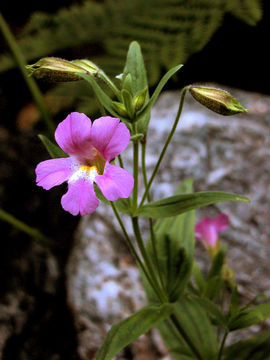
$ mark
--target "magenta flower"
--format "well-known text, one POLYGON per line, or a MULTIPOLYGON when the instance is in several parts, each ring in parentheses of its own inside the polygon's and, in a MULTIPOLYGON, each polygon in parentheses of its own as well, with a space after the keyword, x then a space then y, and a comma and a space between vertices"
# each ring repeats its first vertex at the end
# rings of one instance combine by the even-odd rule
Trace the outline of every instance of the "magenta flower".
POLYGON ((52 159, 41 162, 36 168, 37 184, 47 190, 66 181, 68 182, 68 191, 63 196, 61 200, 62 207, 73 215, 86 215, 92 213, 97 207, 99 203, 94 190, 94 183, 96 183, 105 197, 110 201, 114 201, 120 198, 128 198, 133 188, 134 180, 131 174, 125 170, 117 166, 110 164, 110 161, 122 152, 128 145, 130 138, 130 134, 125 124, 121 123, 119 119, 106 116, 95 120, 92 124, 90 119, 82 113, 73 112, 63 121, 58 126, 55 132, 55 139, 58 144, 69 157, 52 159))
POLYGON ((214 248, 217 246, 218 236, 219 231, 225 230, 228 226, 229 218, 226 214, 220 214, 220 215, 214 218, 212 218, 204 217, 202 221, 196 225, 195 230, 195 235, 197 240, 201 240, 206 248, 210 248, 208 247, 214 248))

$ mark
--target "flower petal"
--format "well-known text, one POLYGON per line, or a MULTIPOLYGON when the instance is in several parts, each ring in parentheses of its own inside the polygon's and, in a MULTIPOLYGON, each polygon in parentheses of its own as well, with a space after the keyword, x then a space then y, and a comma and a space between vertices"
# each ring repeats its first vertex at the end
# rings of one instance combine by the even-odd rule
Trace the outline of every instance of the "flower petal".
POLYGON ((229 221, 229 217, 228 216, 224 214, 220 214, 220 215, 214 218, 212 218, 204 217, 201 222, 196 225, 195 230, 195 235, 197 240, 201 239, 205 245, 206 246, 215 246, 218 239, 218 235, 219 231, 224 230, 226 229, 229 221))
POLYGON ((47 190, 48 190, 55 186, 59 185, 65 181, 71 176, 72 172, 72 158, 58 158, 56 159, 52 159, 44 161, 38 164, 36 168, 36 177, 37 185, 42 187, 47 190))
POLYGON ((127 171, 117 166, 106 163, 103 175, 96 176, 95 181, 99 187, 105 197, 110 201, 114 201, 120 198, 127 198, 129 197, 134 185, 134 180, 132 175, 127 171))
POLYGON ((218 216, 212 219, 214 225, 217 231, 221 231, 227 229, 229 221, 229 217, 225 214, 224 215, 223 213, 218 216))
POLYGON ((69 212, 74 216, 79 214, 79 213, 83 216, 92 213, 99 206, 99 202, 95 194, 93 185, 91 182, 81 178, 74 182, 70 182, 68 185, 68 190, 66 194, 62 196, 61 203, 63 209, 69 212))
POLYGON ((59 123, 55 132, 55 139, 58 144, 67 154, 75 156, 84 158, 91 154, 91 145, 90 141, 91 131, 91 121, 84 113, 73 112, 66 117, 66 119, 59 123))
POLYGON ((117 118, 108 117, 102 117, 97 119, 93 122, 91 134, 91 138, 93 146, 100 152, 107 161, 109 161, 121 153, 127 146, 130 140, 130 133, 128 129, 124 123, 120 123, 120 120, 117 118))

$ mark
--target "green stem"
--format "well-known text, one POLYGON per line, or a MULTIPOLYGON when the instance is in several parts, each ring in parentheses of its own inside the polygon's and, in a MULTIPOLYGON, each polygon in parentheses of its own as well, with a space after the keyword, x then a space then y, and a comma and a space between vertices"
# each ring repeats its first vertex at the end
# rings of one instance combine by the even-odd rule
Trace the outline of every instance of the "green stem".
POLYGON ((221 360, 222 354, 225 344, 228 334, 228 333, 229 332, 225 331, 222 341, 219 352, 218 356, 218 360, 221 360))
POLYGON ((133 196, 133 211, 136 211, 137 207, 138 199, 138 183, 139 167, 139 163, 138 165, 139 159, 139 146, 138 142, 134 141, 133 144, 133 175, 134 179, 133 196))
POLYGON ((134 256, 139 266, 143 272, 145 276, 155 292, 157 293, 158 291, 155 285, 147 271, 147 270, 140 258, 128 234, 123 223, 115 206, 113 202, 110 202, 114 213, 122 230, 125 237, 132 253, 134 256))
POLYGON ((156 294, 159 298, 162 303, 167 303, 168 299, 166 295, 162 289, 161 289, 158 281, 151 261, 146 251, 140 231, 138 223, 138 218, 133 216, 132 221, 133 229, 139 249, 143 258, 152 280, 154 282, 156 291, 155 289, 156 294))
POLYGON ((55 130, 55 125, 51 119, 50 115, 44 102, 42 94, 39 89, 34 79, 28 76, 26 68, 25 69, 26 63, 24 57, 13 35, 9 29, 3 17, 0 12, 0 29, 9 47, 20 70, 29 89, 36 104, 39 109, 41 114, 45 121, 50 134, 53 134, 55 130))
POLYGON ((32 227, 19 220, 12 215, 0 208, 0 219, 10 224, 21 231, 29 235, 35 240, 37 240, 47 247, 52 245, 52 241, 40 232, 39 230, 32 227))
MULTIPOLYGON (((156 245, 156 240, 153 223, 153 219, 149 217, 150 236, 153 253, 153 256, 158 273, 160 282, 164 291, 165 291, 165 286, 161 272, 156 245)), ((146 189, 147 183, 147 176, 145 160, 146 150, 146 140, 145 137, 141 143, 141 150, 142 148, 141 154, 141 158, 142 170, 144 185, 146 189)), ((150 193, 148 192, 147 196, 147 200, 150 202, 151 200, 150 193)))
POLYGON ((190 86, 186 86, 183 90, 182 92, 178 110, 174 123, 169 135, 168 136, 164 146, 157 162, 154 169, 146 188, 143 196, 139 206, 140 207, 142 206, 147 196, 153 181, 165 154, 168 146, 174 134, 178 124, 182 111, 186 92, 189 90, 190 86))

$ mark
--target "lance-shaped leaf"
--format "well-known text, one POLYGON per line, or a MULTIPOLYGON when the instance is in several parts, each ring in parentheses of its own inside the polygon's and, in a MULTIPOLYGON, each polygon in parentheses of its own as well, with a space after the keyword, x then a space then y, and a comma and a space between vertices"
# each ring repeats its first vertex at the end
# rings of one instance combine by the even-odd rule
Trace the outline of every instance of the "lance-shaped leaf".
MULTIPOLYGON (((123 88, 131 91, 133 97, 139 93, 144 90, 146 91, 145 100, 147 104, 149 97, 148 88, 148 84, 145 66, 143 57, 141 51, 140 45, 135 41, 130 44, 125 65, 123 78, 123 88)), ((149 108, 144 114, 137 119, 138 122, 137 127, 139 133, 145 133, 147 129, 150 119, 150 112, 151 108, 149 108)))
POLYGON ((155 89, 155 90, 151 97, 149 101, 143 109, 139 112, 138 116, 138 120, 151 110, 152 107, 156 101, 160 93, 165 85, 168 81, 183 65, 177 65, 168 71, 162 78, 155 89))
POLYGON ((224 356, 222 359, 227 360, 270 360, 270 330, 267 330, 249 338, 248 340, 240 341, 226 348, 225 347, 224 356))
POLYGON ((59 158, 68 157, 68 155, 58 146, 50 141, 46 136, 39 134, 38 136, 47 150, 49 154, 52 158, 59 158))
POLYGON ((249 327, 253 325, 257 324, 269 318, 270 318, 270 303, 267 303, 259 305, 253 307, 253 308, 243 311, 239 313, 232 318, 229 323, 229 328, 231 331, 249 327))
POLYGON ((110 360, 119 352, 125 347, 140 336, 148 331, 162 321, 170 316, 174 309, 174 306, 171 304, 163 304, 161 305, 150 305, 145 307, 141 309, 133 315, 114 325, 108 333, 104 343, 99 351, 97 355, 96 360, 110 360))
POLYGON ((158 326, 164 341, 176 360, 189 359, 195 359, 212 360, 217 358, 218 346, 215 333, 205 310, 194 298, 184 297, 174 304, 175 308, 174 314, 174 322, 166 320, 158 326), (177 328, 189 339, 193 346, 194 350, 192 351, 185 341, 182 335, 181 337, 176 329, 177 328), (196 356, 194 353, 195 350, 196 356))
POLYGON ((132 96, 135 96, 139 92, 144 89, 148 86, 146 71, 143 57, 141 51, 140 45, 136 41, 132 41, 130 45, 128 50, 126 62, 124 70, 124 78, 123 83, 125 83, 126 76, 130 76, 132 80, 130 83, 130 87, 132 91, 132 96))
MULTIPOLYGON (((188 281, 191 274, 193 258, 194 244, 194 212, 192 211, 175 217, 161 219, 156 223, 154 228, 155 236, 155 243, 158 260, 158 264, 154 264, 160 268, 155 270, 161 274, 170 301, 175 301, 179 299, 188 281)), ((188 179, 181 183, 181 184, 177 190, 177 194, 186 192, 190 192, 193 190, 192 179, 188 179)), ((153 259, 153 245, 149 238, 147 245, 147 250, 153 259)))
POLYGON ((191 210, 196 209, 219 202, 236 201, 249 202, 249 199, 245 197, 240 195, 222 192, 199 192, 195 193, 178 195, 173 196, 160 200, 146 204, 141 207, 136 211, 135 216, 138 216, 154 218, 162 218, 174 216, 184 213, 191 210))

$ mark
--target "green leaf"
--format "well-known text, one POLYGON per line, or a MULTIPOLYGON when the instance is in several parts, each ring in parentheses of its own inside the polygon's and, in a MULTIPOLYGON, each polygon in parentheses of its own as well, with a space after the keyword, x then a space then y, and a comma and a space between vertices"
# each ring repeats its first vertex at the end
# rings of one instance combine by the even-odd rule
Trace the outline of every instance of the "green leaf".
POLYGON ((270 330, 267 330, 249 338, 248 340, 240 341, 226 348, 224 352, 225 355, 223 359, 226 360, 270 360, 270 330))
POLYGON ((138 114, 138 119, 141 120, 139 119, 145 115, 145 114, 150 112, 152 107, 156 101, 160 93, 165 85, 168 81, 183 65, 177 65, 168 71, 162 78, 156 88, 148 103, 146 105, 138 114))
POLYGON ((146 204, 141 207, 136 211, 135 216, 138 216, 154 218, 162 218, 175 216, 186 212, 195 209, 199 208, 219 202, 232 201, 238 201, 249 202, 249 199, 243 196, 229 193, 219 192, 198 192, 196 193, 186 194, 173 196, 160 200, 146 204))
POLYGON ((239 311, 239 295, 237 286, 236 284, 232 290, 232 292, 230 301, 229 310, 229 316, 232 317, 236 315, 239 311))
POLYGON ((94 190, 96 195, 98 199, 99 200, 103 202, 108 205, 110 205, 110 201, 105 198, 98 186, 94 183, 94 190))
POLYGON ((264 304, 258 305, 248 310, 243 311, 237 314, 231 319, 229 323, 229 327, 230 331, 238 330, 244 328, 246 328, 259 323, 269 318, 270 316, 270 303, 266 303, 264 304))
POLYGON ((193 298, 203 307, 208 314, 211 319, 212 319, 214 324, 217 325, 224 326, 222 327, 227 327, 227 320, 226 316, 222 313, 217 305, 213 302, 206 298, 200 297, 193 298))
POLYGON ((199 267, 196 261, 194 261, 193 264, 193 276, 196 284, 201 294, 204 293, 206 288, 206 284, 207 284, 199 267))
MULTIPOLYGON (((162 219, 157 222, 154 227, 155 239, 156 245, 155 243, 158 259, 158 263, 156 271, 161 274, 170 301, 175 301, 179 299, 190 277, 192 268, 194 245, 194 212, 191 211, 181 215, 174 217, 162 219)), ((192 180, 188 179, 181 184, 177 190, 177 193, 188 191, 192 191, 192 180)), ((147 249, 152 259, 154 255, 154 251, 152 245, 151 238, 149 238, 147 244, 147 249)))
MULTIPOLYGON (((141 51, 140 45, 135 41, 130 44, 127 56, 126 64, 124 69, 124 73, 123 88, 129 91, 131 90, 131 93, 133 97, 142 91, 146 91, 145 101, 148 102, 149 98, 148 88, 148 84, 145 66, 143 57, 141 51)), ((137 124, 137 132, 145 134, 150 120, 150 111, 145 111, 141 116, 136 118, 137 124)))
POLYGON ((150 305, 145 307, 141 309, 131 316, 125 319, 112 327, 108 333, 104 343, 98 353, 96 359, 99 360, 109 360, 111 359, 126 346, 143 334, 145 333, 162 321, 170 316, 174 309, 173 304, 163 304, 161 305, 150 305))
POLYGON ((46 136, 39 134, 38 136, 47 150, 49 154, 52 158, 59 158, 68 157, 68 155, 58 146, 50 141, 46 136))
POLYGON ((125 214, 132 216, 132 212, 129 199, 124 198, 120 198, 114 202, 115 206, 116 206, 117 210, 125 214))
POLYGON ((221 248, 215 255, 213 259, 211 267, 208 278, 210 279, 216 276, 220 276, 222 268, 226 260, 226 252, 224 248, 221 248))
POLYGON ((128 50, 126 62, 124 70, 124 78, 123 85, 127 90, 131 89, 132 93, 132 96, 134 96, 146 87, 148 87, 148 84, 144 61, 141 51, 140 45, 136 41, 132 41, 130 45, 128 50), (131 76, 131 82, 129 78, 128 84, 128 88, 125 84, 126 80, 125 78, 131 76))
POLYGON ((116 117, 118 117, 118 115, 115 110, 115 107, 113 106, 113 102, 111 98, 107 95, 97 83, 93 76, 86 74, 78 73, 78 75, 88 82, 91 86, 95 94, 100 102, 110 114, 116 117))
POLYGON ((215 277, 211 277, 207 282, 207 284, 204 295, 205 296, 210 299, 213 299, 218 298, 218 297, 223 286, 223 279, 219 276, 213 276, 215 277))
MULTIPOLYGON (((202 306, 194 298, 184 297, 174 304, 175 308, 174 315, 176 320, 175 325, 187 336, 202 360, 211 360, 216 359, 218 349, 218 345, 213 327, 209 320, 206 312, 202 306)), ((174 327, 167 321, 158 326, 158 327, 165 342, 169 349, 174 355, 177 354, 176 359, 182 359, 182 357, 178 355, 181 354, 197 359, 188 347, 184 340, 180 338, 174 330, 174 327)))

